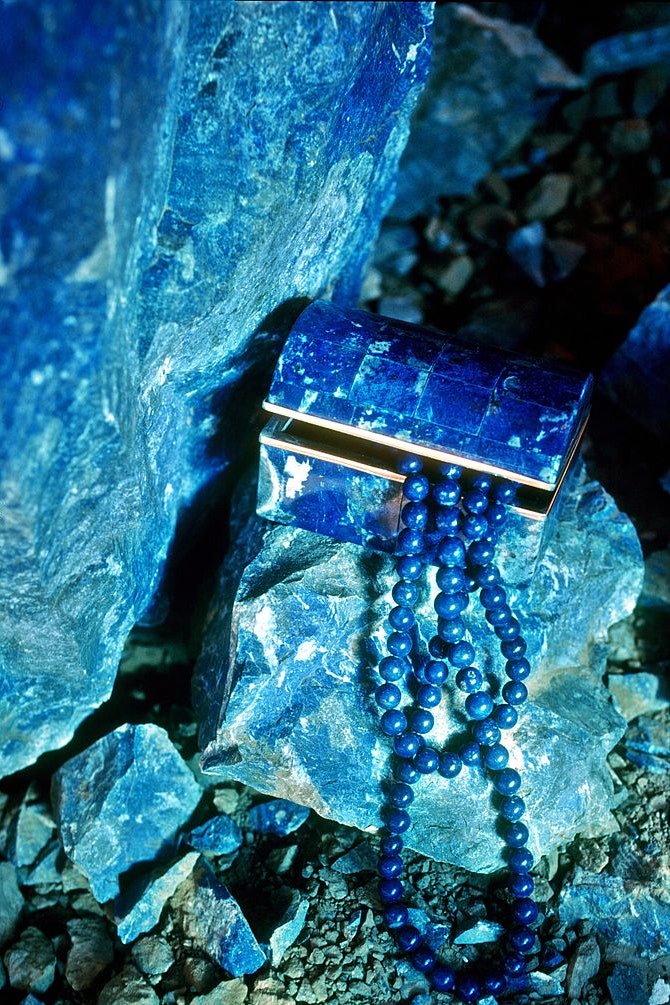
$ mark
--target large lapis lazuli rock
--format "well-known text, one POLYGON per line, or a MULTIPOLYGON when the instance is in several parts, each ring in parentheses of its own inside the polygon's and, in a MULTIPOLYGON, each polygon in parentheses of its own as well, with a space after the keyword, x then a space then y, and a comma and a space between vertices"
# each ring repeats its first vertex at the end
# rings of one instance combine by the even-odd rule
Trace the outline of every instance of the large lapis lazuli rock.
POLYGON ((253 417, 274 364, 279 320, 297 304, 329 292, 346 301, 354 298, 376 228, 393 197, 395 168, 407 136, 409 115, 427 71, 430 4, 308 4, 116 0, 94 5, 65 0, 53 6, 19 0, 0 9, 0 327, 2 331, 0 473, 0 776, 14 771, 69 740, 77 724, 110 694, 125 637, 153 600, 179 512, 197 497, 204 502, 237 453, 252 441, 253 417))
MULTIPOLYGON (((374 667, 383 653, 394 573, 390 557, 294 528, 263 526, 254 518, 237 529, 235 547, 224 569, 208 621, 195 696, 202 715, 203 767, 315 809, 319 814, 372 832, 381 825, 382 786, 390 776, 391 741, 382 735, 373 692, 379 681, 374 667)), ((545 854, 579 833, 592 834, 611 829, 612 784, 605 757, 626 729, 602 682, 606 659, 608 627, 632 611, 642 581, 643 567, 636 532, 599 485, 583 479, 574 484, 530 586, 509 588, 510 603, 522 622, 534 675, 528 680, 530 697, 509 740, 510 763, 522 773, 533 852, 545 854)), ((426 854, 479 872, 501 867, 502 843, 498 834, 490 781, 476 769, 464 769, 455 780, 427 775, 416 788, 408 844, 426 854)), ((480 614, 467 615, 468 631, 494 696, 505 679, 496 637, 480 614)), ((461 693, 449 683, 430 738, 437 746, 467 738, 461 693)), ((435 633, 433 601, 436 590, 433 577, 418 610, 419 631, 425 641, 435 633)))

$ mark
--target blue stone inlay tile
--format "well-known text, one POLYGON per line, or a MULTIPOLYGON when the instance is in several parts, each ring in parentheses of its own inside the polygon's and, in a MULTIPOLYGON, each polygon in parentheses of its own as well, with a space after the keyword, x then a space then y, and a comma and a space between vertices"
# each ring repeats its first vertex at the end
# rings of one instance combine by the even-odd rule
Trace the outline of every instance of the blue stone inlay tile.
POLYGON ((525 464, 527 456, 537 454, 549 459, 555 458, 559 462, 567 446, 570 422, 569 416, 534 403, 504 395, 504 408, 490 410, 482 423, 481 431, 482 437, 517 448, 525 464))
POLYGON ((449 340, 442 347, 434 367, 435 372, 452 378, 456 377, 466 383, 490 388, 494 386, 507 359, 507 355, 494 349, 487 348, 474 344, 469 344, 459 340, 449 340))
MULTIPOLYGON (((432 373, 429 377, 416 409, 415 415, 448 430, 457 430, 477 435, 490 403, 490 392, 485 388, 432 373)), ((440 440, 449 442, 450 438, 443 435, 440 440)))
POLYGON ((562 372, 554 361, 548 363, 544 359, 541 366, 518 359, 508 359, 498 381, 498 385, 503 387, 506 394, 554 408, 561 408, 561 402, 574 406, 579 400, 583 385, 583 379, 575 379, 574 374, 562 372), (556 391, 557 378, 560 374, 562 393, 558 398, 556 391))
POLYGON ((391 412, 400 415, 413 413, 417 398, 422 392, 428 375, 426 371, 418 371, 404 364, 389 361, 385 358, 369 354, 364 359, 353 382, 350 397, 358 404, 382 407, 391 412))

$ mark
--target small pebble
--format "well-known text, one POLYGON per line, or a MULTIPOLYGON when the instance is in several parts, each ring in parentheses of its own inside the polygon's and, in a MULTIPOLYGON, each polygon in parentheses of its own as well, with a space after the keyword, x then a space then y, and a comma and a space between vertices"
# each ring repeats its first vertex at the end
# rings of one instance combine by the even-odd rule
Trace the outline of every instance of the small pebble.
POLYGON ((252 806, 247 815, 247 821, 250 828, 257 833, 266 833, 284 836, 297 830, 309 817, 310 809, 285 799, 274 799, 252 806))
POLYGON ((28 990, 40 993, 45 992, 52 986, 55 977, 56 961, 52 942, 38 929, 32 926, 25 929, 16 943, 5 953, 4 960, 7 970, 10 985, 17 990, 28 990))
POLYGON ((551 173, 544 176, 527 198, 524 211, 527 219, 531 221, 548 219, 560 213, 566 206, 573 188, 573 180, 571 175, 565 174, 551 173))
POLYGON ((614 124, 610 133, 609 148, 616 155, 634 155, 643 153, 649 148, 651 141, 651 129, 649 124, 645 119, 636 118, 634 119, 620 120, 614 124))
POLYGON ((601 956, 598 944, 593 936, 578 942, 571 958, 568 963, 566 982, 566 991, 569 998, 579 998, 586 983, 597 974, 600 966, 601 956))

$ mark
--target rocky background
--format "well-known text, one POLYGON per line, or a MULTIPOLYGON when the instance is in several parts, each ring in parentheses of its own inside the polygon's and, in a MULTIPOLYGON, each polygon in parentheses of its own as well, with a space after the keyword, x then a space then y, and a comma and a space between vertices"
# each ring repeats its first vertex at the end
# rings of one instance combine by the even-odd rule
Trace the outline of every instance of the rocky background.
MULTIPOLYGON (((662 4, 632 4, 578 17, 558 4, 447 4, 436 8, 432 73, 417 107, 393 205, 393 177, 427 68, 431 10, 420 4, 232 4, 213 2, 98 6, 84 23, 70 4, 14 4, 0 11, 4 105, 0 125, 0 289, 3 324, 2 553, 2 782, 0 786, 0 995, 11 1003, 199 1003, 428 1003, 424 981, 398 959, 379 921, 374 873, 375 839, 353 826, 356 800, 335 821, 234 779, 200 773, 199 738, 220 713, 203 691, 203 667, 220 668, 237 582, 247 568, 247 597, 282 584, 269 576, 247 486, 260 400, 287 323, 305 299, 327 294, 351 303, 380 218, 387 214, 364 275, 360 301, 367 308, 532 353, 550 353, 598 374, 599 387, 569 539, 597 538, 596 559, 580 566, 579 548, 563 552, 590 636, 588 652, 573 654, 579 675, 540 675, 546 715, 578 705, 583 717, 566 739, 592 736, 592 759, 558 750, 561 772, 594 788, 580 823, 561 836, 558 820, 537 873, 538 899, 546 904, 540 968, 520 1001, 663 1005, 670 1000, 669 660, 670 656, 670 461, 668 269, 670 18, 662 4)), ((456 958, 483 951, 496 936, 496 878, 416 853, 408 864, 417 924, 456 958)), ((325 544, 311 565, 316 582, 331 554, 325 544)))

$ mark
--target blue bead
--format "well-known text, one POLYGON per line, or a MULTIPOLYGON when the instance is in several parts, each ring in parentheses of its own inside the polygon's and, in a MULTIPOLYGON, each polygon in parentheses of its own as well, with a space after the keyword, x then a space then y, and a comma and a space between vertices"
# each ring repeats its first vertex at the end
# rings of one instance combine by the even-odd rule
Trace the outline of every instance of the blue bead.
POLYGON ((415 454, 403 453, 398 456, 396 467, 398 472, 406 475, 420 473, 423 469, 423 462, 422 458, 415 454))
POLYGON ((457 668, 463 668, 469 666, 473 661, 475 657, 475 650, 471 643, 464 641, 460 641, 451 646, 448 657, 453 666, 457 668))
POLYGON ((500 807, 500 814, 507 820, 513 822, 520 820, 526 810, 526 806, 524 800, 520 797, 516 795, 503 797, 500 807))
POLYGON ((492 712, 494 705, 493 700, 489 694, 483 691, 480 691, 469 694, 465 700, 465 708, 468 715, 474 719, 486 719, 492 712))
POLYGON ((405 808, 413 802, 414 798, 414 793, 410 785, 403 783, 398 783, 393 785, 390 791, 389 798, 392 805, 398 808, 405 808))
POLYGON ((411 668, 411 664, 406 660, 391 656, 386 656, 380 662, 378 668, 379 675, 386 681, 395 681, 400 679, 406 675, 411 668))
POLYGON ((509 953, 504 957, 503 966, 505 972, 511 976, 517 976, 526 972, 526 963, 525 958, 516 953, 509 953))
POLYGON ((420 593, 419 587, 415 584, 401 580, 394 585, 392 592, 392 598, 397 605, 407 607, 412 607, 417 603, 420 593))
POLYGON ((401 517, 406 527, 416 530, 422 530, 426 527, 428 516, 428 511, 426 505, 420 502, 408 502, 403 507, 401 513, 401 517))
POLYGON ((403 848, 404 842, 400 836, 393 834, 387 834, 382 836, 380 843, 380 852, 382 855, 393 856, 399 855, 403 848))
POLYGON ((466 630, 466 625, 461 617, 456 617, 452 619, 438 618, 437 628, 438 636, 443 642, 453 643, 457 642, 462 638, 466 630))
POLYGON ((507 979, 503 973, 493 973, 486 976, 483 981, 483 988, 488 994, 493 996, 502 994, 507 989, 508 983, 507 979))
POLYGON ((496 585, 500 582, 500 574, 497 568, 489 563, 480 567, 476 567, 473 571, 473 578, 478 587, 484 588, 496 585))
POLYGON ((411 474, 405 480, 403 487, 403 494, 409 501, 421 501, 427 497, 430 491, 430 484, 428 478, 421 474, 411 474))
POLYGON ((517 619, 513 618, 511 620, 503 625, 499 625, 494 628, 495 634, 503 641, 516 638, 520 633, 520 625, 517 619))
POLYGON ((404 733, 395 738, 393 747, 396 754, 400 757, 405 759, 409 759, 413 758, 423 745, 421 738, 417 734, 411 733, 404 733))
POLYGON ((421 939, 419 931, 413 925, 405 925, 397 930, 394 934, 397 944, 402 951, 406 952, 410 952, 417 948, 421 939))
POLYGON ((477 1002, 481 994, 481 987, 476 978, 466 973, 462 973, 458 975, 456 982, 456 992, 466 1004, 477 1002))
POLYGON ((484 493, 489 493, 494 480, 492 475, 483 472, 474 476, 472 483, 473 487, 484 493))
POLYGON ((537 905, 532 899, 526 898, 520 898, 513 901, 511 911, 513 919, 519 924, 525 925, 529 925, 536 921, 539 914, 539 910, 537 905))
POLYGON ((459 509, 439 509, 434 515, 434 520, 437 530, 446 535, 453 536, 459 532, 461 518, 459 509))
POLYGON ((514 897, 523 898, 529 897, 534 891, 534 882, 531 876, 526 872, 515 872, 510 877, 508 881, 508 888, 510 892, 514 897))
POLYGON ((485 566, 489 565, 493 560, 495 553, 495 547, 485 539, 480 541, 476 541, 469 545, 467 552, 467 557, 469 562, 474 565, 485 566))
POLYGON ((409 785, 414 784, 418 781, 419 773, 409 761, 400 759, 394 766, 393 776, 395 780, 409 785))
POLYGON ((493 718, 501 729, 509 729, 514 727, 518 721, 518 714, 515 708, 507 704, 501 704, 495 706, 493 713, 493 718))
POLYGON ((465 538, 474 541, 482 539, 488 533, 489 526, 485 517, 478 515, 470 514, 463 520, 462 531, 465 538))
POLYGON ((384 878, 396 878, 400 876, 403 870, 403 859, 398 855, 392 855, 388 856, 380 856, 378 863, 378 873, 384 878))
POLYGON ((514 501, 517 491, 517 485, 509 482, 502 482, 495 484, 493 492, 494 498, 500 503, 508 505, 514 501))
POLYGON ((507 513, 504 507, 498 503, 494 502, 488 505, 485 516, 490 529, 497 530, 503 526, 507 519, 507 513))
POLYGON ((455 681, 460 690, 470 693, 479 690, 483 682, 483 675, 476 667, 469 666, 460 669, 456 675, 455 681))
POLYGON ((523 681, 529 676, 531 669, 529 661, 525 658, 509 659, 505 667, 505 671, 508 677, 513 681, 523 681))
POLYGON ((388 830, 392 833, 401 834, 407 831, 412 823, 409 814, 404 809, 390 808, 385 808, 385 820, 388 830))
POLYGON ((447 478, 457 480, 461 478, 463 471, 462 467, 450 462, 443 462, 439 464, 438 470, 441 476, 446 479, 447 478))
POLYGON ((514 706, 522 704, 527 700, 528 694, 527 687, 521 682, 511 680, 504 684, 502 690, 502 696, 509 705, 514 706))
POLYGON ((417 970, 422 973, 428 973, 434 968, 436 960, 436 955, 429 947, 422 945, 412 953, 411 959, 412 963, 417 970))
MULTIPOLYGON (((510 853, 508 860, 510 869, 516 873, 527 873, 532 869, 534 862, 532 854, 525 848, 513 848, 510 853)), ((528 895, 519 893, 519 896, 524 897, 528 895)))
POLYGON ((412 636, 407 633, 401 632, 394 632, 387 638, 387 647, 390 653, 398 657, 407 657, 412 650, 413 644, 412 636))
POLYGON ((415 555, 413 556, 402 556, 397 559, 396 564, 396 570, 401 580, 414 581, 421 577, 423 570, 423 562, 415 555))
POLYGON ((443 593, 448 594, 463 592, 466 586, 466 578, 463 570, 457 567, 439 568, 436 575, 436 581, 439 588, 443 593))
POLYGON ((456 983, 456 973, 451 967, 441 964, 433 969, 430 975, 430 980, 432 989, 439 992, 448 992, 454 990, 456 983))
POLYGON ((505 606, 506 602, 506 592, 499 584, 482 588, 480 595, 480 599, 483 606, 488 610, 493 610, 505 606))
POLYGON ((436 597, 434 603, 434 609, 439 616, 446 619, 452 619, 458 616, 467 608, 469 601, 467 594, 463 592, 449 593, 451 594, 439 593, 436 597))
POLYGON ((500 649, 503 656, 507 659, 514 659, 522 657, 526 653, 527 647, 525 640, 521 637, 516 637, 514 640, 501 641, 500 649))
POLYGON ((382 732, 388 736, 397 736, 405 733, 407 726, 407 719, 402 711, 393 709, 389 709, 382 714, 380 724, 382 732))
POLYGON ((427 734, 432 730, 434 723, 434 716, 430 711, 423 709, 414 709, 409 713, 408 723, 410 730, 419 734, 427 734))
POLYGON ((481 762, 481 752, 478 744, 474 742, 463 745, 460 751, 460 757, 464 765, 471 767, 478 766, 481 762))
POLYGON ((487 609, 485 615, 487 621, 494 627, 509 623, 513 616, 509 607, 506 605, 492 609, 487 609))
POLYGON ((459 755, 453 752, 444 752, 440 755, 438 773, 446 778, 452 778, 459 774, 462 768, 463 763, 459 755))
POLYGON ((506 748, 501 743, 497 743, 485 750, 483 756, 486 767, 493 771, 499 771, 507 766, 509 759, 509 754, 506 748))
POLYGON ((395 709, 399 704, 401 700, 401 692, 394 684, 386 683, 377 688, 375 692, 375 697, 377 702, 382 708, 389 709, 395 709))
POLYGON ((421 531, 414 530, 410 528, 404 528, 397 534, 397 542, 396 553, 402 556, 418 556, 422 554, 424 550, 424 537, 421 531))
POLYGON ((378 885, 378 890, 380 899, 384 904, 388 904, 396 902, 402 899, 403 893, 403 885, 400 880, 393 878, 382 878, 378 885))
POLYGON ((440 763, 440 759, 437 753, 429 747, 424 747, 417 753, 412 762, 416 769, 422 774, 429 774, 435 772, 438 768, 440 763))
POLYGON ((510 795, 515 793, 520 787, 521 783, 521 779, 517 771, 510 768, 506 768, 494 774, 493 783, 496 790, 503 795, 510 795))
POLYGON ((472 514, 480 514, 484 513, 488 505, 488 498, 483 492, 476 490, 465 493, 463 499, 463 504, 465 509, 472 514))
POLYGON ((447 664, 441 660, 432 660, 426 664, 423 671, 425 679, 431 684, 439 686, 443 684, 446 680, 449 672, 447 664))
POLYGON ((392 628, 398 631, 405 632, 409 631, 415 625, 415 617, 413 611, 408 607, 397 606, 391 609, 389 613, 388 620, 392 628))
POLYGON ((385 924, 391 929, 397 928, 407 924, 408 918, 408 909, 403 905, 399 903, 395 903, 385 908, 384 915, 385 924))
POLYGON ((418 690, 416 696, 417 703, 420 707, 427 708, 433 708, 440 704, 442 694, 441 689, 429 684, 423 684, 418 690))
POLYGON ((509 824, 505 831, 505 843, 511 847, 521 847, 527 844, 529 836, 528 828, 520 820, 509 824))
POLYGON ((508 943, 511 949, 522 954, 527 954, 533 949, 536 939, 535 933, 529 928, 523 925, 518 925, 511 930, 508 936, 508 943))
MULTIPOLYGON (((491 747, 498 743, 501 737, 501 733, 499 728, 491 718, 485 718, 474 723, 472 727, 472 734, 474 739, 481 745, 487 747, 491 747)), ((486 756, 487 750, 484 753, 484 762, 486 763, 486 756)))
MULTIPOLYGON (((441 541, 438 547, 437 556, 440 564, 444 566, 463 566, 465 562, 465 547, 462 541, 457 537, 449 536, 445 536, 441 541)), ((474 543, 471 547, 475 547, 474 543)))
POLYGON ((461 492, 458 482, 451 478, 446 478, 434 484, 433 491, 433 499, 440 507, 455 507, 460 498, 461 492))
POLYGON ((428 647, 429 652, 432 657, 437 660, 443 660, 447 655, 449 648, 449 643, 447 643, 435 635, 429 640, 428 647))

